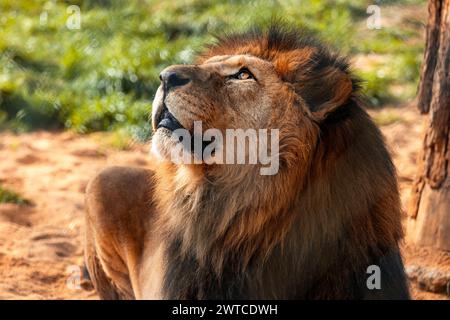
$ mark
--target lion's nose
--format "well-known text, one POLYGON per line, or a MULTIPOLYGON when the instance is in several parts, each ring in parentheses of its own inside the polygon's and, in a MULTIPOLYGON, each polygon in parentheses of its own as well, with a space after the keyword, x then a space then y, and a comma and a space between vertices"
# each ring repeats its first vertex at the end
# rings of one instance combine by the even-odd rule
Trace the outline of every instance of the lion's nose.
POLYGON ((160 73, 160 79, 164 86, 165 90, 169 90, 169 89, 185 85, 186 84, 190 81, 189 77, 185 75, 183 75, 175 70, 166 70, 168 69, 164 70, 160 73))

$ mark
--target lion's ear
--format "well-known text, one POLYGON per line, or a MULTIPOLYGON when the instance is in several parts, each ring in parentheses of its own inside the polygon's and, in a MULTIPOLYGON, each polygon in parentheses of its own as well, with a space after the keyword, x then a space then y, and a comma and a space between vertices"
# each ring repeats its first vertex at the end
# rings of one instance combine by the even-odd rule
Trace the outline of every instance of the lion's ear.
POLYGON ((354 89, 354 85, 351 76, 346 72, 335 66, 328 66, 319 71, 315 71, 309 74, 307 78, 300 82, 298 82, 297 91, 307 103, 316 120, 321 121, 325 119, 327 115, 333 112, 346 103, 352 94, 354 89))

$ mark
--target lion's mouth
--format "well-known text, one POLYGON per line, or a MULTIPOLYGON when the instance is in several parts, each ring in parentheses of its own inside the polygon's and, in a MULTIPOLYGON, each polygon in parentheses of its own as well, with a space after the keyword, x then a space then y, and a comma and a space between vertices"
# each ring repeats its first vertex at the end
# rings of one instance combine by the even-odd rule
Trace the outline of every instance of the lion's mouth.
POLYGON ((157 129, 161 128, 165 128, 171 131, 175 131, 176 129, 180 129, 184 127, 180 124, 180 123, 168 109, 165 103, 163 105, 163 109, 159 116, 157 120, 157 129))

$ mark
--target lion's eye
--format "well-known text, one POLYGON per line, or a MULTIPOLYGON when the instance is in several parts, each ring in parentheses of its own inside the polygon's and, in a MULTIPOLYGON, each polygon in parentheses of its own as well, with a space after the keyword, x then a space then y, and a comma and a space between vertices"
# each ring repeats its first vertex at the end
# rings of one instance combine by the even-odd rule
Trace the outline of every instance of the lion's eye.
POLYGON ((230 77, 234 79, 243 80, 254 79, 254 77, 252 73, 246 68, 242 68, 235 74, 230 77))

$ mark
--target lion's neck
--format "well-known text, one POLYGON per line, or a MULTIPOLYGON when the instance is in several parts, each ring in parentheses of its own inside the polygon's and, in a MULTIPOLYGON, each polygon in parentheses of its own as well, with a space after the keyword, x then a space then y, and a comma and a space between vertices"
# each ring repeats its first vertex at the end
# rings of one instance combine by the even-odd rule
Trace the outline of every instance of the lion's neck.
POLYGON ((266 177, 260 176, 257 170, 230 171, 217 175, 210 175, 206 176, 200 167, 180 167, 176 168, 168 166, 161 170, 162 174, 158 180, 159 199, 163 199, 160 205, 163 213, 162 217, 164 228, 174 241, 178 242, 180 246, 180 253, 184 255, 192 255, 200 265, 211 265, 215 272, 219 274, 224 270, 224 264, 232 263, 238 271, 245 269, 249 262, 266 258, 274 247, 281 242, 291 226, 293 218, 292 210, 295 194, 292 190, 299 184, 295 180, 295 175, 285 176, 282 172, 275 177, 266 177))

